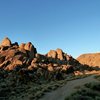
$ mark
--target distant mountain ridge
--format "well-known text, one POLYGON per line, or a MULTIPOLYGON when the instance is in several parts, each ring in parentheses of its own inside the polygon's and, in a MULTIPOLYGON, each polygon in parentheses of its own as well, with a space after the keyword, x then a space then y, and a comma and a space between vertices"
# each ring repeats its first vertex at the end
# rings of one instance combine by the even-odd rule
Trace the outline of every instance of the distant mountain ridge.
POLYGON ((77 59, 81 64, 86 64, 87 65, 96 67, 96 66, 100 67, 100 53, 87 53, 89 54, 84 54, 80 55, 77 59))

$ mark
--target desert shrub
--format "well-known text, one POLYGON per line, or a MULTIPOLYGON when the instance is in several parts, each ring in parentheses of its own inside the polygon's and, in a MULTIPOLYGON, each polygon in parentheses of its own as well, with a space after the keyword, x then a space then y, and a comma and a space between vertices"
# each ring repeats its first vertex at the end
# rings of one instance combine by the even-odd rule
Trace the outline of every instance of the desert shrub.
POLYGON ((100 75, 96 75, 94 78, 100 81, 100 75))
POLYGON ((85 84, 86 87, 92 89, 93 90, 100 91, 100 83, 98 83, 92 82, 94 83, 89 83, 85 84))
MULTIPOLYGON (((88 87, 88 88, 84 88, 83 90, 82 88, 75 93, 74 93, 70 97, 65 98, 65 100, 100 100, 100 93, 96 91, 94 91, 94 88, 90 89, 91 87, 93 87, 93 86, 91 86, 91 83, 87 84, 85 86, 88 87), (90 87, 90 88, 89 88, 90 87)), ((96 85, 96 84, 95 84, 96 85)))
POLYGON ((75 95, 69 97, 64 100, 95 100, 91 97, 87 96, 83 96, 79 94, 75 94, 75 95))
POLYGON ((98 95, 97 97, 96 95, 95 100, 100 100, 100 97, 98 95))
POLYGON ((81 92, 81 94, 85 96, 89 96, 93 98, 95 98, 96 95, 98 95, 95 91, 88 89, 87 88, 86 92, 81 92))

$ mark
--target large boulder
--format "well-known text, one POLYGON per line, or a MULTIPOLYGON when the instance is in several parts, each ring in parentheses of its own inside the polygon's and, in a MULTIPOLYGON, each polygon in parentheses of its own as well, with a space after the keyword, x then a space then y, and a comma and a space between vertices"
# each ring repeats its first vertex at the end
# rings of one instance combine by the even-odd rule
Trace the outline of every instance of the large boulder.
POLYGON ((21 61, 17 59, 12 59, 12 61, 9 65, 4 68, 6 70, 14 70, 18 67, 20 67, 20 69, 23 64, 22 61, 21 61))
POLYGON ((34 49, 34 47, 31 42, 27 42, 29 43, 25 44, 24 49, 29 51, 33 51, 34 49))
POLYGON ((56 60, 57 56, 57 52, 54 50, 50 50, 47 55, 49 57, 55 58, 56 60))
POLYGON ((15 56, 16 50, 8 50, 4 52, 5 57, 6 55, 6 60, 10 58, 15 56))
POLYGON ((3 69, 6 70, 10 70, 8 71, 14 70, 17 66, 13 64, 9 64, 8 66, 3 69))
POLYGON ((28 51, 28 54, 30 58, 34 58, 36 53, 37 53, 36 49, 32 44, 31 42, 27 42, 29 43, 25 44, 24 49, 28 51))
POLYGON ((65 59, 63 57, 63 51, 62 50, 58 48, 56 51, 57 53, 57 58, 61 60, 65 59))
POLYGON ((25 45, 25 43, 23 43, 19 45, 20 50, 21 49, 24 49, 25 45))
POLYGON ((23 65, 22 61, 17 59, 13 59, 13 62, 11 62, 15 65, 19 65, 22 66, 23 65))
POLYGON ((1 43, 1 46, 11 46, 11 40, 7 37, 3 39, 1 43))
POLYGON ((48 71, 53 72, 54 70, 52 63, 48 64, 48 71))

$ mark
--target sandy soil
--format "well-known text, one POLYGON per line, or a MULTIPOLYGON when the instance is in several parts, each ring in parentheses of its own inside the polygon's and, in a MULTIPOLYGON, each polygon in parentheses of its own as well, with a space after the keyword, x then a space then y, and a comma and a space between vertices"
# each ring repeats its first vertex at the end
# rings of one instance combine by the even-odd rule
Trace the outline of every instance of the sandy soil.
POLYGON ((40 99, 38 100, 64 100, 66 96, 70 96, 70 94, 74 93, 76 91, 75 87, 78 87, 83 85, 87 83, 96 81, 98 80, 94 79, 95 74, 93 75, 92 75, 82 79, 72 80, 73 81, 68 81, 67 84, 60 88, 59 88, 56 90, 49 93, 47 93, 40 99))

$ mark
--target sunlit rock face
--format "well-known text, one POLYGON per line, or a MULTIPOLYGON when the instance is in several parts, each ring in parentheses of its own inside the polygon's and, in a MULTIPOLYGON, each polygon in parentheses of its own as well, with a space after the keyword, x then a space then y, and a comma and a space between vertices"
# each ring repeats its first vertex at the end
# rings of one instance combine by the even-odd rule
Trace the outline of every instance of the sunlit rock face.
POLYGON ((11 40, 7 37, 3 39, 0 45, 3 46, 11 46, 11 40))
POLYGON ((62 60, 66 60, 67 62, 68 55, 65 53, 64 53, 62 49, 58 48, 55 50, 51 50, 47 53, 47 57, 51 57, 52 58, 62 60))
POLYGON ((4 69, 5 70, 13 70, 19 67, 19 68, 23 68, 24 67, 29 66, 32 60, 35 56, 37 52, 35 47, 33 46, 31 42, 25 43, 23 43, 20 45, 19 46, 17 42, 13 43, 11 43, 10 39, 6 37, 6 39, 5 37, 1 43, 0 48, 0 68, 4 69))
POLYGON ((30 58, 34 58, 36 53, 37 53, 36 49, 32 44, 31 42, 27 42, 29 43, 25 44, 24 49, 30 52, 28 52, 30 58))
POLYGON ((62 49, 50 50, 47 54, 43 55, 44 54, 37 53, 37 51, 33 44, 31 42, 25 43, 23 43, 19 45, 18 44, 17 42, 13 43, 11 43, 10 39, 6 38, 2 41, 0 48, 0 69, 2 69, 6 71, 21 71, 22 75, 29 77, 28 75, 32 75, 33 78, 38 78, 34 80, 40 79, 41 81, 41 77, 43 79, 49 80, 56 79, 63 79, 66 75, 67 74, 74 74, 74 72, 78 67, 78 71, 81 65, 80 64, 80 63, 71 56, 64 52, 63 51, 62 49))
POLYGON ((63 55, 63 51, 62 50, 58 48, 56 51, 57 53, 57 58, 61 60, 64 60, 63 55))
POLYGON ((19 46, 20 49, 24 49, 25 45, 25 43, 21 43, 19 46))
POLYGON ((81 64, 85 64, 90 66, 95 67, 97 66, 100 67, 100 53, 90 53, 88 54, 84 54, 80 55, 77 59, 81 64))
POLYGON ((56 60, 57 56, 57 52, 54 50, 50 50, 47 55, 49 57, 55 58, 56 60))

